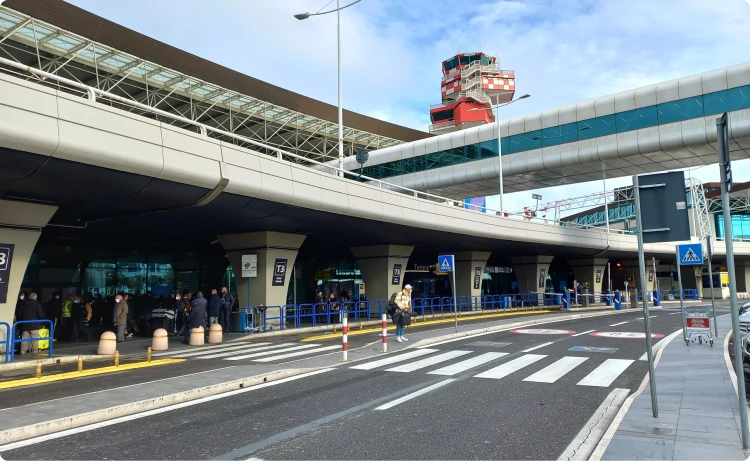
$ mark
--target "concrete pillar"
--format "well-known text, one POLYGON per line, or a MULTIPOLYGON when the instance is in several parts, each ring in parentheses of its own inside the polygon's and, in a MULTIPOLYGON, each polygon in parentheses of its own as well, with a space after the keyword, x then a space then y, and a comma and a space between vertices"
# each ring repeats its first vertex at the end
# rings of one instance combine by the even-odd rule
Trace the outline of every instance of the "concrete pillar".
MULTIPOLYGON (((306 237, 305 235, 293 234, 270 231, 256 232, 216 236, 226 251, 227 256, 233 268, 237 287, 240 307, 249 305, 254 307, 262 304, 266 306, 282 306, 286 304, 289 283, 298 252, 306 237), (241 276, 242 255, 257 254, 257 277, 252 278, 250 299, 248 304, 248 279, 241 276), (277 263, 285 268, 283 275, 276 277, 277 263)), ((267 315, 274 318, 278 315, 278 311, 269 311, 267 315)))
MULTIPOLYGON (((22 282, 32 253, 41 234, 41 230, 49 221, 57 210, 56 206, 43 205, 4 200, 0 200, 0 321, 12 324, 22 282)), ((6 329, 0 326, 0 343, 6 339, 6 329)), ((0 346, 0 352, 4 352, 2 344, 0 346)))
MULTIPOLYGON (((621 262, 622 265, 617 272, 620 276, 618 282, 615 282, 615 269, 613 266, 613 282, 614 288, 622 290, 624 287, 623 279, 624 281, 628 275, 633 280, 629 284, 630 288, 634 287, 638 289, 639 291, 642 290, 638 260, 626 260, 621 262)), ((646 272, 647 284, 646 291, 655 291, 657 278, 655 273, 651 273, 653 270, 653 266, 651 258, 646 258, 646 272)), ((660 261, 656 260, 657 269, 660 261)))
MULTIPOLYGON (((576 281, 580 282, 584 287, 588 286, 590 293, 601 293, 602 287, 606 285, 605 279, 606 275, 606 267, 608 260, 607 258, 579 258, 577 259, 569 259, 568 263, 574 275, 576 281)), ((570 288, 575 289, 575 287, 570 288)))
POLYGON ((456 294, 459 296, 481 296, 481 289, 485 268, 491 252, 484 252, 468 251, 466 252, 459 252, 455 253, 456 275, 456 294), (478 285, 476 278, 478 275, 478 285))
POLYGON ((519 293, 534 292, 544 292, 544 283, 546 283, 546 278, 549 271, 549 265, 555 257, 539 255, 541 256, 534 256, 512 257, 510 259, 513 270, 516 275, 519 286, 519 293), (539 286, 541 277, 544 279, 541 287, 539 286))
POLYGON ((414 248, 413 246, 393 245, 382 245, 351 247, 350 251, 356 259, 365 285, 367 300, 388 300, 393 292, 400 291, 404 285, 404 273, 407 267, 409 258, 414 248))
MULTIPOLYGON (((738 292, 746 292, 750 291, 750 261, 746 261, 740 260, 735 259, 736 284, 738 292)), ((720 266, 716 264, 715 260, 713 268, 717 272, 720 266)))

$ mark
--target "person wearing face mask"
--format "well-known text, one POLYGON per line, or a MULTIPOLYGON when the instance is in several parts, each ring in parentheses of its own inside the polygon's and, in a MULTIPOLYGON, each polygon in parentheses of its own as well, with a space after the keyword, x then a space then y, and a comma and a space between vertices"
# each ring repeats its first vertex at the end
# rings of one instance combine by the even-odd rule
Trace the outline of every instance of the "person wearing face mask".
POLYGON ((59 293, 55 292, 51 298, 43 306, 45 313, 47 319, 53 322, 54 326, 54 341, 59 336, 58 329, 58 325, 60 322, 60 318, 62 310, 62 305, 59 293))
POLYGON ((86 342, 90 342, 91 338, 91 333, 86 327, 87 323, 91 320, 92 314, 92 309, 89 303, 86 302, 82 297, 77 295, 73 301, 72 332, 70 340, 71 343, 79 342, 81 333, 83 333, 86 337, 86 342))
POLYGON ((116 332, 118 342, 125 342, 125 329, 127 325, 128 311, 128 306, 127 301, 124 300, 122 295, 118 294, 115 298, 116 312, 116 317, 115 326, 117 329, 117 334, 116 332))

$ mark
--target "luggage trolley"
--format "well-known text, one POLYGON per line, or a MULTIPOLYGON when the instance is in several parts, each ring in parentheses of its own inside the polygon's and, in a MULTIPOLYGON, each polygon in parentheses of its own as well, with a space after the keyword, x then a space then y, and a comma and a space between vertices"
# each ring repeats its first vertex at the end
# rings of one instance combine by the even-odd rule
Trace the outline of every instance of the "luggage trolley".
MULTIPOLYGON (((266 307, 262 305, 255 307, 251 307, 247 306, 244 308, 248 319, 247 324, 244 329, 244 333, 259 333, 263 332, 263 312, 265 311, 266 307)), ((273 331, 273 325, 268 325, 268 331, 273 331)))
POLYGON ((686 318, 687 337, 686 344, 695 343, 696 339, 702 345, 704 341, 709 343, 712 348, 714 341, 711 335, 712 320, 710 316, 710 306, 703 307, 685 307, 684 310, 686 318))

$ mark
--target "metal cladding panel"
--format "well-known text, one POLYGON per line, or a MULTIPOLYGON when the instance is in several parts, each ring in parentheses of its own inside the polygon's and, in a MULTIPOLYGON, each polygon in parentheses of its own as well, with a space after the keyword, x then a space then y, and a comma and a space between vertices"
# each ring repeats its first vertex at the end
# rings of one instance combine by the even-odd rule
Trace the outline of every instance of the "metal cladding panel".
POLYGON ((515 135, 520 134, 525 132, 525 126, 524 128, 525 121, 525 117, 517 117, 509 120, 509 135, 515 135))
POLYGON ((564 124, 573 123, 577 122, 576 113, 576 104, 564 106, 559 109, 558 116, 560 125, 564 124))
POLYGON ((542 126, 543 130, 545 128, 557 127, 556 126, 560 125, 559 120, 559 110, 557 109, 547 111, 543 112, 541 118, 542 126))
POLYGON ((745 63, 730 67, 726 69, 726 73, 727 83, 729 88, 735 88, 741 86, 750 85, 750 63, 745 63))
POLYGON ((605 96, 607 97, 598 98, 595 102, 595 113, 597 117, 600 117, 614 114, 615 110, 615 103, 614 96, 605 96))
POLYGON ((497 139, 497 132, 495 124, 485 124, 480 126, 476 128, 478 135, 478 142, 482 142, 497 139))
POLYGON ((678 87, 679 99, 698 96, 702 94, 702 82, 701 75, 695 75, 679 79, 678 87))
POLYGON ((623 112, 636 109, 635 98, 635 93, 636 92, 632 91, 625 92, 619 93, 614 96, 615 102, 615 112, 623 112))
POLYGON ((702 90, 704 94, 725 90, 728 88, 727 81, 727 73, 725 69, 708 72, 701 75, 702 84, 702 90))
POLYGON ((678 80, 672 80, 667 82, 661 83, 656 86, 656 90, 657 104, 674 101, 680 99, 679 92, 679 84, 678 80))
POLYGON ((636 108, 642 108, 655 105, 657 104, 656 90, 656 86, 651 86, 647 87, 641 88, 635 90, 635 96, 636 108))
POLYGON ((686 204, 684 172, 673 172, 639 176, 638 179, 639 187, 641 219, 644 243, 653 243, 690 241, 690 228, 687 208, 686 204), (663 230, 653 231, 659 229, 663 230))
POLYGON ((541 129, 542 125, 541 118, 543 113, 536 113, 525 117, 524 121, 525 131, 526 132, 537 130, 541 129))
POLYGON ((588 120, 596 117, 595 104, 595 100, 589 100, 577 104, 576 109, 576 121, 588 120))

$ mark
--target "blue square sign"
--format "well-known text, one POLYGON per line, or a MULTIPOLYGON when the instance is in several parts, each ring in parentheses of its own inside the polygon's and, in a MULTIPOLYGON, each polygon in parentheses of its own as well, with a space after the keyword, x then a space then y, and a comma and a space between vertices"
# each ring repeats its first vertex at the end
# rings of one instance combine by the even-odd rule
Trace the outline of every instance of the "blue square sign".
POLYGON ((454 272, 454 255, 440 255, 438 258, 439 271, 444 272, 454 272))
POLYGON ((699 243, 687 244, 677 245, 677 258, 680 265, 703 265, 703 260, 702 245, 699 243))

